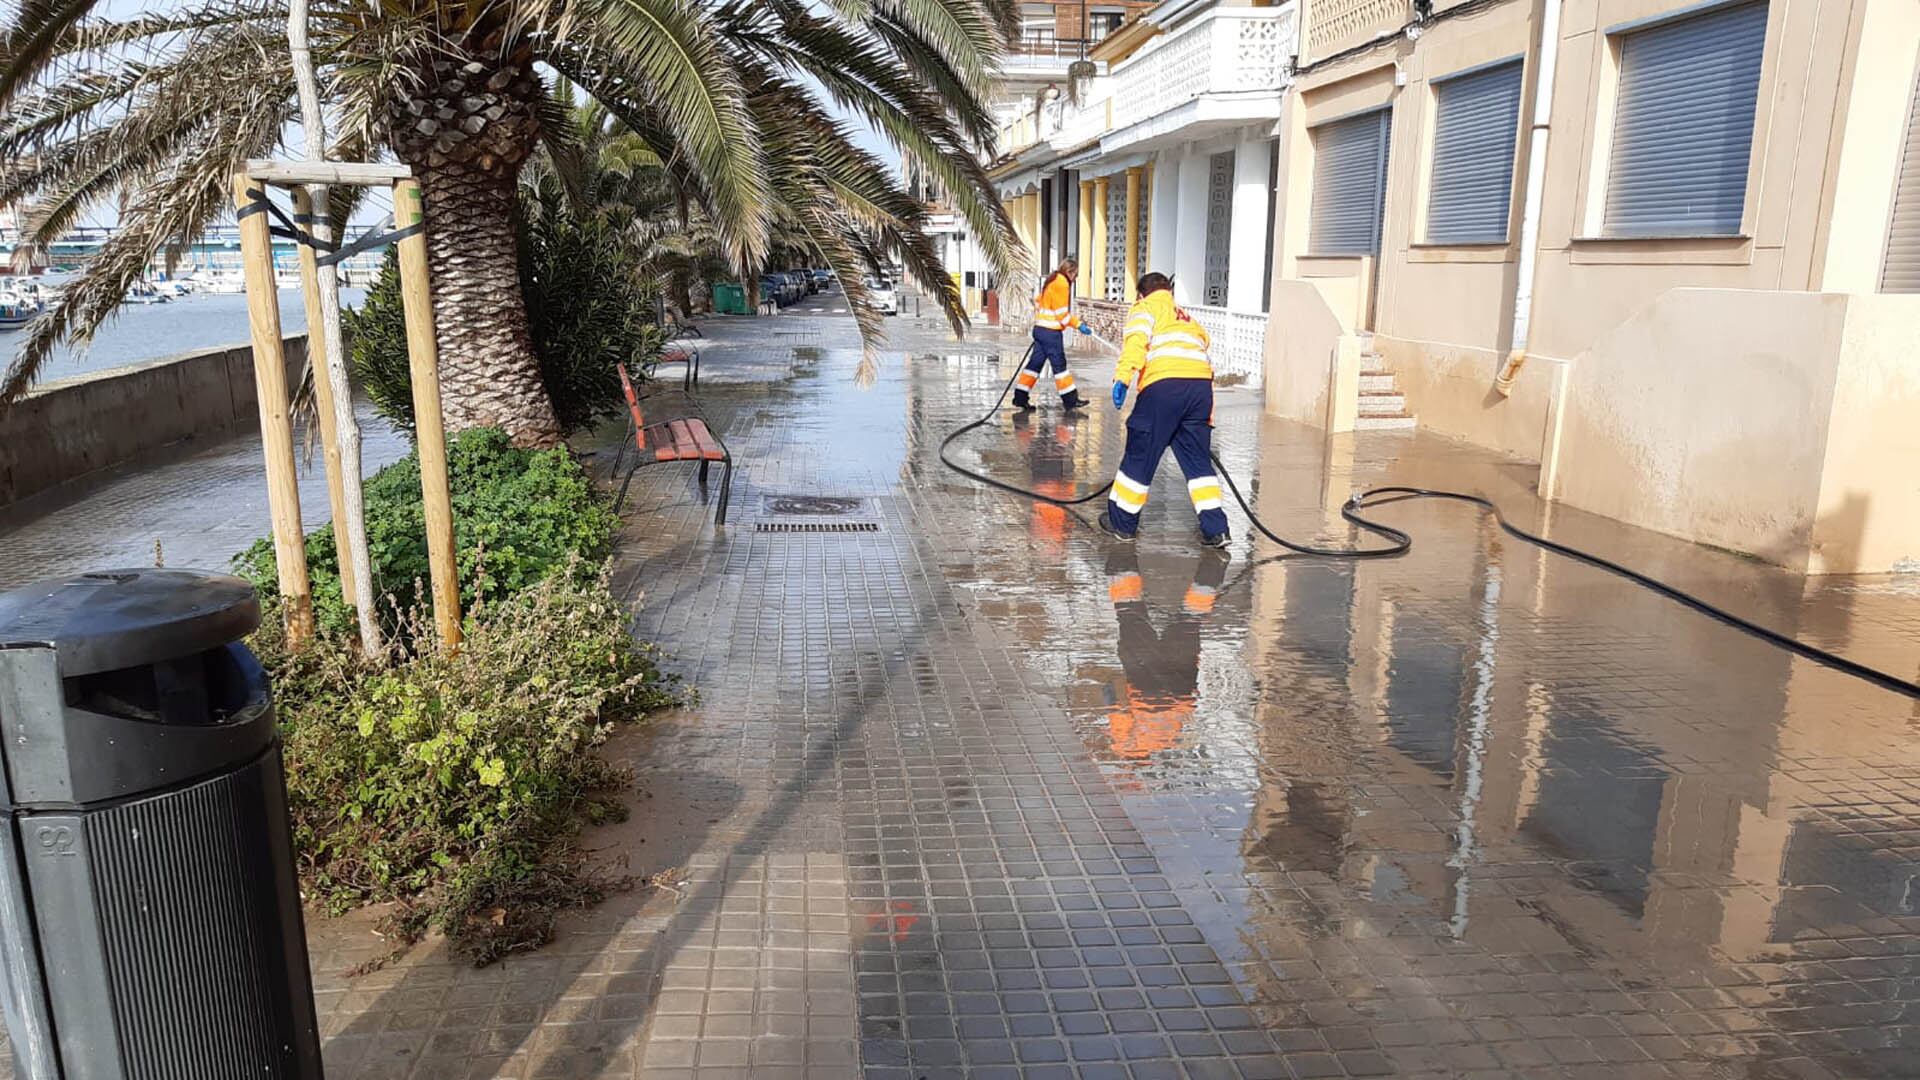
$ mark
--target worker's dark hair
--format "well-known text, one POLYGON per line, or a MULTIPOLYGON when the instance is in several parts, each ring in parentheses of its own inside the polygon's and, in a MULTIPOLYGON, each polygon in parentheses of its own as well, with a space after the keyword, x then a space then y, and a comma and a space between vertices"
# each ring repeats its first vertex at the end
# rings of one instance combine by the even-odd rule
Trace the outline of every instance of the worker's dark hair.
POLYGON ((1151 272, 1142 276, 1137 282, 1137 295, 1143 298, 1157 291, 1172 289, 1173 279, 1168 275, 1157 272, 1151 272))

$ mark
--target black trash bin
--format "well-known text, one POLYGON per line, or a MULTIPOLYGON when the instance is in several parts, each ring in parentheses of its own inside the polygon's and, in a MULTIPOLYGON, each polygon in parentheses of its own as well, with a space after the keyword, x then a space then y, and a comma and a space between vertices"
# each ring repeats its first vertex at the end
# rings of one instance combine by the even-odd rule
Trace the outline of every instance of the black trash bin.
POLYGON ((264 673, 240 640, 260 623, 260 608, 250 586, 237 578, 189 571, 149 569, 79 575, 0 594, 0 913, 0 967, 18 1074, 31 1080, 135 1080, 139 1078, 319 1078, 322 1070, 275 720, 264 673))

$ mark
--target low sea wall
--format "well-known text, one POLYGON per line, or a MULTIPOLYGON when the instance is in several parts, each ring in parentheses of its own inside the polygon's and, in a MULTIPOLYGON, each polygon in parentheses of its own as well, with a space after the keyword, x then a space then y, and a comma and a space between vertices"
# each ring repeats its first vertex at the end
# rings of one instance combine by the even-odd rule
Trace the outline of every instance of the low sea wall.
MULTIPOLYGON (((46 383, 10 406, 0 407, 0 508, 108 468, 185 441, 210 442, 259 426, 251 346, 243 344, 172 356, 46 383)), ((298 377, 305 360, 305 336, 286 338, 289 386, 298 377)))

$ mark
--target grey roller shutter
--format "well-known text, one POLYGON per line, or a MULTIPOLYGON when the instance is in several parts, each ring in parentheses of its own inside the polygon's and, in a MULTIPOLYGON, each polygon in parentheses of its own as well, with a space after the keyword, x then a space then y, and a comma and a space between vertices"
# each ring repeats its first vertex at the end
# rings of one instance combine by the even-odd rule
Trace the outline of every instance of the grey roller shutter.
POLYGON ((1920 293, 1920 77, 1917 77, 1913 93, 1883 265, 1881 291, 1891 293, 1920 293))
POLYGON ((1768 12, 1766 4, 1743 4, 1621 34, 1617 111, 1610 158, 1604 230, 1610 236, 1734 235, 1740 232, 1768 12))
POLYGON ((1508 235, 1523 65, 1517 61, 1437 82, 1433 161, 1426 231, 1427 242, 1444 244, 1503 243, 1508 235))
POLYGON ((1379 250, 1391 110, 1383 109, 1314 127, 1312 131, 1315 153, 1314 187, 1311 210, 1310 239, 1312 255, 1375 255, 1379 250))

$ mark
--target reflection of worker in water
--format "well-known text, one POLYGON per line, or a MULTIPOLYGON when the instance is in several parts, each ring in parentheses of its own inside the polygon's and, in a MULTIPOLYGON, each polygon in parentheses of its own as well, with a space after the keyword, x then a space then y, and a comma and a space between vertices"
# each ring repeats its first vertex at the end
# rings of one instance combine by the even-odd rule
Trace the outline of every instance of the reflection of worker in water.
MULTIPOLYGON (((1036 435, 1030 412, 1013 413, 1013 426, 1016 441, 1027 459, 1036 492, 1057 499, 1070 498, 1074 492, 1074 464, 1068 452, 1074 440, 1073 412, 1063 412, 1052 427, 1053 448, 1040 444, 1040 450, 1035 453, 1036 435)), ((1067 511, 1060 506, 1036 500, 1032 502, 1030 529, 1032 536, 1055 555, 1063 551, 1068 527, 1067 511)))
POLYGON ((1202 622, 1213 609, 1228 563, 1216 557, 1201 558, 1178 614, 1167 623, 1165 631, 1155 630, 1135 552, 1129 548, 1116 548, 1108 558, 1109 595, 1114 605, 1119 631, 1118 654, 1127 680, 1124 694, 1109 710, 1109 732, 1113 753, 1123 758, 1138 760, 1174 747, 1195 707, 1198 685, 1202 622))

